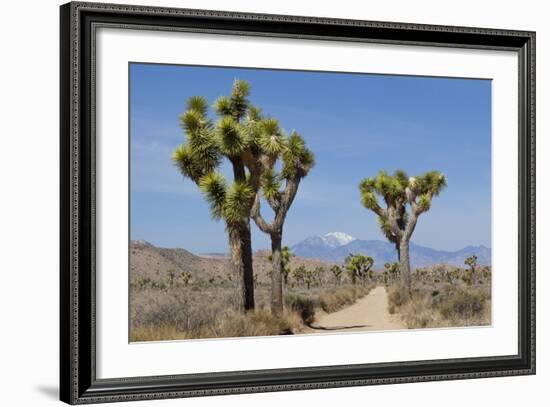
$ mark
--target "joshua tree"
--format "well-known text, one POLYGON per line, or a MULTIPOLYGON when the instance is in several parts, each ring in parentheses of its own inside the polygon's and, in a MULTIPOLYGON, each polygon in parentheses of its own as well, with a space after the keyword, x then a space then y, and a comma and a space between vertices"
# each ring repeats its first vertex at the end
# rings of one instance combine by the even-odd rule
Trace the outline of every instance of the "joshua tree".
POLYGON ((170 269, 167 271, 168 277, 168 284, 171 289, 174 285, 176 275, 176 271, 174 269, 170 269))
POLYGON ((304 275, 304 281, 308 290, 310 289, 311 285, 315 283, 316 277, 315 279, 316 276, 314 271, 307 269, 306 268, 304 275))
POLYGON ((358 277, 362 282, 364 284, 367 278, 372 278, 372 271, 371 269, 374 263, 373 258, 369 256, 349 254, 345 260, 345 266, 350 276, 352 282, 355 286, 358 277))
POLYGON ((343 271, 341 267, 337 265, 333 265, 330 270, 332 273, 335 279, 336 285, 339 286, 341 281, 341 278, 343 271))
POLYGON ((251 211, 251 215, 255 222, 262 232, 269 234, 271 239, 273 272, 271 274, 271 309, 274 314, 281 314, 283 310, 283 280, 285 273, 285 268, 282 250, 282 239, 284 223, 288 212, 295 198, 301 181, 309 172, 314 165, 314 156, 298 133, 292 132, 290 136, 286 136, 280 128, 276 120, 262 117, 261 113, 257 110, 250 115, 248 123, 249 134, 257 141, 259 148, 255 149, 250 161, 251 181, 257 191, 251 211), (266 221, 261 213, 261 194, 275 214, 271 222, 266 221), (281 170, 277 171, 275 167, 279 160, 281 164, 281 170))
POLYGON ((235 79, 230 97, 219 97, 214 106, 219 118, 215 124, 208 116, 208 103, 203 97, 197 96, 189 98, 187 102, 187 109, 179 118, 187 138, 185 143, 176 148, 173 154, 173 160, 183 175, 198 185, 210 205, 212 217, 216 220, 224 219, 229 242, 231 269, 236 278, 240 294, 238 297, 239 307, 242 311, 254 308, 254 290, 250 225, 250 210, 254 201, 255 190, 246 171, 247 167, 245 163, 254 148, 251 143, 245 123, 248 113, 252 108, 247 98, 250 90, 249 83, 235 79), (232 164, 233 180, 229 183, 218 171, 223 157, 232 164))
POLYGON ((433 197, 438 195, 446 185, 446 177, 438 171, 431 171, 416 177, 409 177, 404 171, 398 170, 392 176, 384 171, 379 172, 376 177, 363 179, 359 186, 363 206, 375 213, 387 238, 399 247, 398 252, 402 285, 405 290, 405 295, 410 296, 411 287, 409 251, 409 243, 420 215, 430 209, 433 197), (379 205, 378 196, 384 200, 385 208, 379 205))
POLYGON ((387 274, 392 280, 393 281, 397 280, 397 276, 399 275, 399 263, 393 262, 391 263, 386 263, 384 264, 385 272, 387 272, 387 274))
POLYGON ((467 281, 471 282, 470 283, 475 281, 475 273, 477 265, 477 257, 476 255, 472 255, 465 259, 464 264, 468 266, 469 266, 470 270, 469 271, 469 275, 467 281))
POLYGON ((235 80, 230 97, 219 97, 214 106, 219 118, 215 124, 207 118, 207 103, 202 97, 189 98, 187 109, 180 120, 188 138, 187 143, 177 148, 173 158, 183 174, 197 183, 210 204, 213 217, 225 221, 229 239, 232 269, 239 278, 242 293, 241 308, 245 310, 254 308, 252 257, 250 230, 250 217, 253 217, 259 228, 270 235, 272 242, 272 260, 274 271, 272 275, 272 310, 276 313, 282 312, 282 283, 284 268, 281 251, 283 226, 286 215, 294 199, 300 182, 314 164, 313 155, 305 146, 303 139, 294 131, 289 137, 279 128, 278 120, 263 117, 259 108, 251 105, 247 98, 250 91, 250 86, 246 81, 235 80), (233 182, 228 184, 217 170, 223 157, 227 158, 233 167, 233 182), (275 214, 274 220, 270 223, 265 221, 260 212, 260 190, 275 214), (281 161, 281 171, 277 172, 275 168, 277 160, 281 161))
POLYGON ((295 279, 298 286, 301 285, 305 284, 306 271, 307 273, 306 268, 302 265, 294 269, 293 273, 294 279, 295 279))
POLYGON ((181 271, 180 277, 183 282, 184 286, 188 286, 190 281, 192 277, 191 273, 190 273, 187 271, 183 271, 182 273, 181 271))
POLYGON ((316 281, 316 285, 319 286, 323 286, 325 282, 325 277, 326 271, 325 267, 321 266, 316 266, 313 271, 314 275, 314 280, 316 281))

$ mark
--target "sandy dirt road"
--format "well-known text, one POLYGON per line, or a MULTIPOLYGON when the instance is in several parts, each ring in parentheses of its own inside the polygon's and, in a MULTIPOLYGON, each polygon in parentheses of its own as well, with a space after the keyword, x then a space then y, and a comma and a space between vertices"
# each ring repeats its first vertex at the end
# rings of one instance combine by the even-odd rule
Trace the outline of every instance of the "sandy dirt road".
POLYGON ((311 327, 314 332, 343 332, 358 331, 381 330, 406 329, 405 325, 401 322, 399 316, 389 314, 387 307, 387 292, 385 287, 380 286, 375 288, 366 296, 350 306, 333 313, 318 315, 311 327))

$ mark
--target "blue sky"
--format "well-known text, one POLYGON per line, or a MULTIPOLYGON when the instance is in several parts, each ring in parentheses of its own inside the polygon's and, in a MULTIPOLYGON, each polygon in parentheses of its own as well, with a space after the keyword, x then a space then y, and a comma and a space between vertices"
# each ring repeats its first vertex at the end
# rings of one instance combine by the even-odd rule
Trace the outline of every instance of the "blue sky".
MULTIPOLYGON (((362 178, 375 175, 381 168, 391 172, 402 168, 412 176, 431 170, 440 170, 448 177, 448 187, 433 202, 431 210, 420 218, 412 240, 416 243, 438 249, 454 250, 469 245, 491 246, 491 82, 487 80, 456 79, 336 73, 178 66, 150 64, 130 64, 130 147, 131 239, 144 239, 160 247, 181 247, 196 253, 228 251, 224 223, 211 220, 208 206, 195 185, 180 175, 170 160, 172 150, 185 140, 178 119, 189 96, 202 95, 211 103, 219 96, 228 94, 235 78, 246 79, 252 86, 250 100, 266 114, 278 118, 283 129, 300 133, 316 155, 316 165, 301 185, 285 224, 284 244, 292 245, 309 236, 340 230, 361 239, 384 239, 377 225, 375 215, 360 205, 358 185, 362 178)), ((269 248, 269 238, 253 226, 253 249, 269 248)))

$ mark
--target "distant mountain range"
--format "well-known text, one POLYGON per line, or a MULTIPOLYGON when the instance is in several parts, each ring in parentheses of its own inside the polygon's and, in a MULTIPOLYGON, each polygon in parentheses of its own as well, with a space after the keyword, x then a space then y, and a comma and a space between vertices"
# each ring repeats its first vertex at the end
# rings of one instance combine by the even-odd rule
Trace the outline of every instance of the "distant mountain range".
MULTIPOLYGON (((383 267, 384 263, 397 261, 397 255, 394 245, 388 242, 379 240, 360 240, 342 232, 332 232, 322 236, 311 236, 291 247, 291 251, 297 256, 334 262, 342 262, 349 253, 369 255, 375 260, 375 267, 383 267)), ((478 265, 491 265, 491 249, 484 246, 468 246, 456 251, 448 251, 438 250, 418 245, 411 242, 410 247, 411 267, 424 267, 444 263, 459 266, 464 266, 464 260, 469 256, 474 255, 478 256, 478 265)))
MULTIPOLYGON (((165 248, 157 247, 144 240, 132 240, 130 246, 130 273, 133 283, 142 278, 148 278, 154 281, 167 281, 169 270, 175 270, 178 276, 182 272, 187 272, 191 274, 193 281, 207 281, 211 279, 228 279, 228 254, 219 254, 197 255, 181 248, 165 248)), ((270 251, 262 250, 254 252, 253 258, 254 272, 260 283, 270 284, 270 273, 272 266, 269 259, 270 251)), ((335 263, 317 259, 303 258, 293 255, 289 263, 292 269, 302 266, 312 269, 320 266, 328 268, 335 263)))

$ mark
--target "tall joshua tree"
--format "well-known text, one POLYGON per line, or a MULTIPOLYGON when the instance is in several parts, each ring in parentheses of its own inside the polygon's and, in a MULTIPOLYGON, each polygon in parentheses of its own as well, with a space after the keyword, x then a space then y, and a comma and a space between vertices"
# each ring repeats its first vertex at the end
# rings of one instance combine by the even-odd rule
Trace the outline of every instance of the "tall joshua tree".
POLYGON ((375 178, 366 178, 359 184, 362 205, 376 214, 382 229, 388 239, 397 246, 399 259, 401 279, 401 283, 405 290, 406 294, 410 295, 411 285, 409 251, 409 243, 416 226, 419 216, 430 209, 433 197, 438 196, 447 184, 445 176, 437 171, 431 171, 417 177, 409 177, 403 170, 398 170, 392 176, 381 170, 375 178), (378 197, 383 199, 385 207, 381 206, 378 201, 378 197))
POLYGON ((234 80, 231 96, 218 98, 214 106, 219 119, 215 122, 208 117, 208 103, 203 97, 197 96, 188 99, 186 111, 180 116, 180 123, 186 135, 186 141, 174 150, 172 159, 185 177, 191 179, 200 189, 210 205, 212 217, 216 220, 224 220, 229 241, 231 269, 236 278, 239 291, 238 300, 240 309, 244 311, 254 309, 254 287, 250 225, 250 210, 254 201, 255 191, 246 170, 246 161, 253 149, 244 123, 251 108, 248 98, 250 87, 246 81, 234 80), (223 157, 230 161, 234 179, 228 182, 219 171, 223 157))
POLYGON ((282 250, 283 227, 288 212, 296 196, 301 181, 309 172, 314 165, 314 155, 306 146, 302 137, 297 133, 293 131, 289 137, 281 130, 277 121, 273 119, 264 119, 259 111, 254 111, 249 120, 249 133, 257 139, 261 148, 256 149, 253 156, 253 162, 250 166, 252 183, 257 187, 251 212, 251 216, 262 232, 270 235, 272 251, 271 296, 271 311, 277 315, 283 313, 283 283, 285 263, 284 254, 282 250), (261 212, 261 195, 273 211, 274 217, 271 222, 266 221, 261 212), (275 170, 278 161, 282 163, 280 171, 275 170))

